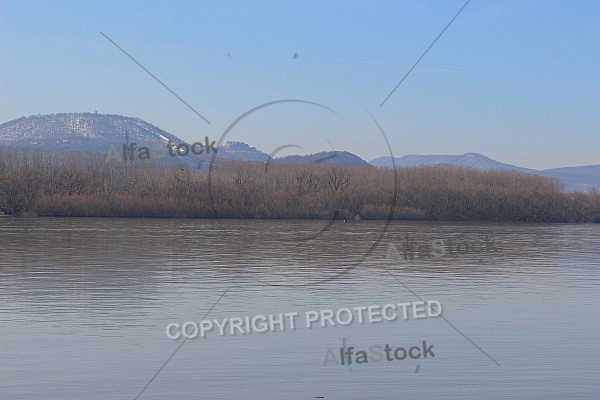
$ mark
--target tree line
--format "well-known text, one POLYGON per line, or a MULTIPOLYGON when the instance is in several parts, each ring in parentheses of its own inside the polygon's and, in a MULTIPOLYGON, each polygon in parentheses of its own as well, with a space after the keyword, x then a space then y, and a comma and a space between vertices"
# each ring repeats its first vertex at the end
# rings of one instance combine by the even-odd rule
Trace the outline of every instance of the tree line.
POLYGON ((210 170, 192 168, 188 165, 167 160, 106 161, 105 155, 89 153, 56 153, 0 147, 0 213, 47 216, 109 217, 248 218, 375 219, 540 222, 600 222, 600 194, 565 193, 558 179, 506 171, 481 171, 469 168, 449 166, 430 166, 393 169, 317 164, 287 164, 218 160, 212 164, 210 170))

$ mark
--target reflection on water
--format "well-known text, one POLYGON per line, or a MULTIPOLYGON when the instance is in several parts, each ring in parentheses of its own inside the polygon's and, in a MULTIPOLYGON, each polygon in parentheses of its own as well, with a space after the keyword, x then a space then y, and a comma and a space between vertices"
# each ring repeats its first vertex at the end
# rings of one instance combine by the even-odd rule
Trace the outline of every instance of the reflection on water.
POLYGON ((595 376, 600 367, 599 339, 596 301, 600 277, 599 225, 531 225, 392 222, 382 239, 383 222, 336 223, 314 240, 293 240, 319 231, 321 221, 162 220, 158 219, 1 219, 0 224, 0 399, 134 399, 182 341, 168 340, 164 329, 171 322, 199 321, 228 287, 228 291, 206 318, 219 319, 405 302, 439 300, 445 317, 460 333, 440 318, 306 328, 303 324, 292 330, 199 338, 187 341, 142 395, 141 399, 186 397, 215 399, 324 398, 597 398, 600 386, 595 376), (347 345, 364 350, 375 344, 394 347, 423 342, 433 345, 435 358, 374 362, 348 367, 322 364, 329 347, 337 354, 345 338, 347 345), (492 237, 496 251, 404 259, 403 249, 408 240, 418 244, 470 241, 492 237), (401 257, 385 259, 392 243, 401 257), (497 365, 461 334, 468 337, 501 365, 497 365))

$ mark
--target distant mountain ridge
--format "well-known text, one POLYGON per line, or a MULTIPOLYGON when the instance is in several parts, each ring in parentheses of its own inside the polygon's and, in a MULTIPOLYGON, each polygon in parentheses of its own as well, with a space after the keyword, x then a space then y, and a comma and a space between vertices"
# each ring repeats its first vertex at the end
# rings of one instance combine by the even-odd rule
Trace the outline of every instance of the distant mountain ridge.
MULTIPOLYGON (((118 115, 91 113, 61 113, 57 114, 28 116, 0 124, 0 146, 21 147, 61 152, 72 151, 106 153, 110 145, 115 145, 119 152, 121 145, 127 141, 148 146, 158 140, 166 144, 169 140, 176 144, 186 143, 182 139, 139 118, 118 115)), ((272 162, 289 164, 296 163, 317 163, 368 167, 369 165, 377 167, 390 168, 395 164, 396 168, 430 165, 451 165, 468 167, 484 170, 491 170, 495 169, 540 175, 557 178, 564 184, 566 191, 577 191, 588 192, 592 190, 600 191, 600 165, 557 168, 545 170, 536 170, 503 163, 477 153, 468 153, 461 155, 409 155, 394 158, 392 164, 392 157, 379 157, 369 163, 352 153, 345 151, 327 151, 308 155, 295 155, 273 158, 272 162)), ((218 148, 218 158, 243 161, 265 162, 270 159, 270 155, 254 147, 242 142, 227 141, 218 148)), ((172 160, 183 160, 193 166, 201 159, 208 160, 207 155, 199 156, 177 157, 172 160)), ((205 162, 203 168, 208 167, 205 162)))
POLYGON ((370 164, 379 167, 392 168, 393 164, 397 168, 425 166, 426 165, 448 165, 469 167, 481 170, 496 170, 513 171, 530 174, 535 174, 559 179, 564 185, 565 191, 570 192, 580 191, 581 192, 589 192, 593 190, 600 191, 600 165, 583 166, 575 167, 568 167, 540 170, 525 168, 497 161, 478 153, 467 153, 462 155, 408 155, 400 157, 395 157, 392 163, 392 157, 380 157, 371 161, 370 164))
POLYGON ((394 158, 392 164, 392 157, 380 157, 371 161, 370 164, 375 166, 391 168, 394 163, 397 168, 421 166, 426 165, 441 165, 443 164, 468 167, 485 170, 496 169, 516 171, 526 173, 534 173, 538 171, 532 169, 524 168, 505 163, 499 162, 478 153, 468 153, 461 155, 408 155, 394 158))
POLYGON ((229 141, 220 147, 221 153, 219 157, 232 160, 265 162, 271 159, 273 163, 291 164, 310 163, 317 163, 356 166, 368 167, 370 164, 366 161, 350 152, 344 151, 327 151, 306 155, 292 155, 280 157, 274 157, 243 142, 233 141, 229 141))
POLYGON ((584 166, 568 167, 549 169, 541 171, 541 175, 560 179, 565 185, 565 190, 569 192, 583 192, 587 193, 593 190, 600 192, 600 165, 591 165, 589 166, 584 166))
MULTIPOLYGON (((0 124, 0 146, 22 147, 61 152, 73 151, 106 153, 113 144, 119 153, 124 142, 136 143, 138 149, 142 146, 150 147, 153 142, 159 140, 166 144, 169 140, 176 144, 186 143, 185 141, 139 118, 118 115, 91 113, 63 113, 57 114, 28 116, 0 124)), ((273 162, 290 164, 295 163, 317 163, 362 166, 369 166, 368 162, 349 152, 339 151, 332 151, 302 156, 295 155, 273 158, 273 162)), ((228 141, 218 149, 218 159, 264 162, 270 159, 270 155, 243 142, 228 141)), ((186 157, 177 157, 172 161, 184 161, 195 166, 201 159, 207 162, 209 158, 205 153, 201 156, 190 155, 186 157)), ((208 167, 204 161, 204 167, 208 167)))

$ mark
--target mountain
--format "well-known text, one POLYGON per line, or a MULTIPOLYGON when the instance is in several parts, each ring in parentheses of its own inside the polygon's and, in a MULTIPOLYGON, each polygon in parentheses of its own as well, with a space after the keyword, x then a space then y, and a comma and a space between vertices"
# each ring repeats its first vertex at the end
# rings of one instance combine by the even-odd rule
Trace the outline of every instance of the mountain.
MULTIPOLYGON (((142 146, 151 147, 152 143, 160 140, 164 146, 170 141, 182 145, 185 141, 139 118, 116 115, 92 113, 63 113, 24 117, 0 124, 0 146, 21 147, 60 152, 75 151, 107 154, 110 146, 114 145, 119 155, 125 142, 136 143, 138 148, 142 146)), ((575 191, 588 192, 594 190, 600 191, 600 165, 558 168, 543 170, 534 170, 496 161, 478 153, 468 153, 461 155, 407 155, 393 159, 397 168, 429 165, 454 165, 486 170, 495 169, 541 175, 559 179, 564 185, 566 191, 571 192, 575 191)), ((392 157, 381 157, 373 160, 369 163, 354 154, 344 151, 329 151, 308 155, 294 155, 274 158, 271 162, 288 164, 299 163, 316 163, 359 166, 392 167, 392 157)), ((228 141, 218 148, 218 159, 264 162, 270 160, 270 155, 245 143, 228 141)), ((204 154, 201 156, 191 155, 184 157, 165 158, 171 161, 183 161, 195 167, 207 168, 211 155, 204 154)))
MULTIPOLYGON (((476 153, 468 153, 461 155, 409 155, 394 158, 393 161, 397 168, 422 166, 427 165, 449 165, 469 167, 481 170, 497 170, 514 171, 523 173, 540 175, 559 179, 563 185, 566 192, 590 192, 593 190, 600 191, 600 165, 573 167, 569 167, 541 170, 530 169, 496 161, 483 155, 476 153)), ((392 168, 392 157, 380 157, 369 162, 371 165, 379 167, 392 168)))
MULTIPOLYGON (((61 114, 38 115, 21 118, 0 124, 0 146, 22 147, 57 152, 79 151, 108 154, 110 146, 113 145, 121 156, 123 143, 136 143, 138 149, 144 145, 152 150, 152 143, 159 140, 166 146, 169 140, 177 145, 187 142, 139 118, 117 115, 90 113, 65 113, 61 114)), ((316 163, 364 166, 370 166, 365 160, 349 152, 324 152, 310 155, 274 158, 272 162, 289 164, 296 163, 316 163)), ((264 162, 270 159, 270 155, 245 143, 228 141, 218 148, 217 159, 264 162)), ((194 166, 203 165, 206 169, 211 156, 204 153, 200 156, 190 154, 185 157, 176 157, 171 160, 182 160, 194 166), (204 162, 199 164, 200 159, 204 162)))
MULTIPOLYGON (((490 170, 495 169, 511 171, 516 171, 524 173, 538 173, 538 171, 496 161, 478 153, 468 153, 461 155, 409 155, 394 158, 393 161, 397 168, 422 166, 425 165, 443 165, 441 164, 469 167, 482 170, 490 170)), ((380 157, 371 161, 370 164, 374 166, 391 168, 393 166, 392 157, 380 157)))
POLYGON ((361 158, 347 151, 327 151, 314 154, 302 156, 294 155, 278 158, 273 161, 286 164, 301 163, 306 163, 329 164, 353 166, 366 167, 370 166, 370 164, 361 158))
POLYGON ((269 154, 259 150, 254 147, 242 142, 236 142, 228 141, 219 148, 218 158, 243 161, 250 161, 267 162, 270 158, 272 163, 291 164, 311 164, 316 163, 342 165, 368 167, 370 164, 361 158, 349 152, 343 151, 328 151, 307 155, 292 155, 288 156, 271 158, 269 154))
POLYGON ((565 191, 570 192, 590 192, 593 190, 600 191, 600 165, 593 165, 589 166, 567 167, 551 169, 540 171, 541 175, 557 178, 561 180, 565 186, 565 191))
POLYGON ((39 115, 24 117, 0 124, 0 146, 23 147, 62 152, 69 151, 77 151, 106 153, 111 144, 115 145, 118 150, 121 146, 125 141, 149 144, 159 139, 165 143, 170 140, 176 143, 182 143, 181 139, 139 118, 114 115, 91 113, 65 113, 61 114, 39 115))

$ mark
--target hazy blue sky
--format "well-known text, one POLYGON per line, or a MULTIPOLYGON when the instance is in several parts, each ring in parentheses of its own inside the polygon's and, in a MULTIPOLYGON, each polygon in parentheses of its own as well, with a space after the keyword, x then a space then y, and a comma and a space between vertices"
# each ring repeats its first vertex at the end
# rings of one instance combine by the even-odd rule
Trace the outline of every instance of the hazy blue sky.
POLYGON ((207 136, 218 139, 233 120, 256 105, 280 99, 299 99, 319 103, 339 114, 306 104, 280 104, 258 111, 235 127, 228 138, 243 140, 268 152, 286 144, 297 144, 312 152, 331 149, 352 151, 368 160, 389 153, 381 135, 363 106, 373 114, 388 136, 394 154, 458 154, 477 151, 498 160, 536 169, 571 165, 600 164, 600 1, 506 1, 472 0, 389 100, 380 108, 382 102, 466 1, 424 1, 358 2, 345 0, 337 2, 279 1, 211 2, 45 1, 0 1, 0 122, 32 114, 91 111, 140 117, 188 141, 207 136), (101 30, 211 122, 207 124, 101 35, 101 30))

